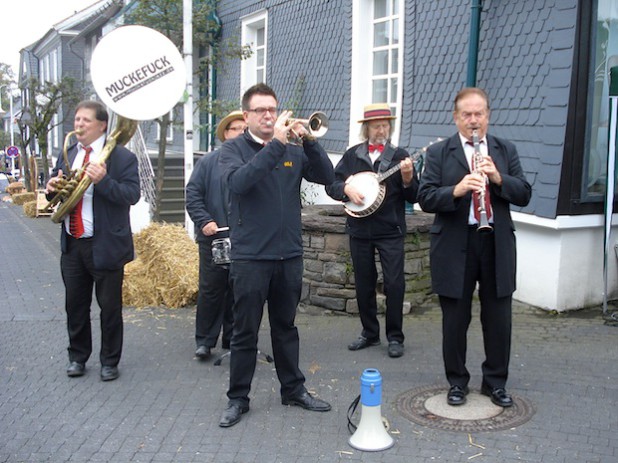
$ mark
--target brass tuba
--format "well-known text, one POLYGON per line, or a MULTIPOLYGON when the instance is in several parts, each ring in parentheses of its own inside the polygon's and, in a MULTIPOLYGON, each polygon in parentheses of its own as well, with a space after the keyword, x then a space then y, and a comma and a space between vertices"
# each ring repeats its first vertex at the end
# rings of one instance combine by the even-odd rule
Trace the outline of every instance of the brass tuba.
MULTIPOLYGON (((84 174, 86 165, 79 169, 71 170, 68 175, 63 176, 63 181, 58 183, 58 189, 56 195, 47 205, 45 209, 50 210, 57 205, 57 209, 52 213, 51 220, 55 223, 60 223, 75 207, 81 199, 92 182, 90 178, 84 174)), ((100 164, 106 162, 114 148, 118 145, 125 145, 132 137, 137 129, 137 121, 118 116, 116 126, 110 135, 107 137, 105 145, 99 156, 98 161, 100 164)), ((72 136, 79 134, 79 129, 68 133, 65 139, 63 149, 64 164, 66 168, 70 169, 70 165, 67 152, 69 143, 72 136)))
MULTIPOLYGON (((137 128, 137 121, 154 119, 170 111, 179 101, 186 87, 186 71, 183 57, 172 41, 158 31, 144 26, 130 25, 119 27, 104 35, 93 51, 90 67, 93 87, 103 103, 118 116, 116 126, 107 137, 105 145, 97 160, 100 164, 106 162, 116 145, 124 145, 130 140, 137 128)), ((67 153, 70 138, 78 132, 74 130, 65 137, 63 153, 65 167, 70 171, 65 180, 57 184, 57 193, 46 208, 58 207, 52 215, 52 221, 59 223, 72 211, 91 184, 90 178, 84 174, 85 167, 71 171, 67 153)))

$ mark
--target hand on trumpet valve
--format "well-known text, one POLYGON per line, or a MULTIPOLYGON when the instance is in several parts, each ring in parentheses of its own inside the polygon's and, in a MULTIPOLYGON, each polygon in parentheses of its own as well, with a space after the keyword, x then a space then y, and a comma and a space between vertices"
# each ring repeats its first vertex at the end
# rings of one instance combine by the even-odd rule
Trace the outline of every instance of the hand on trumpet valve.
POLYGON ((293 127, 289 123, 292 113, 292 112, 287 110, 282 112, 277 119, 274 124, 274 132, 273 137, 279 140, 280 142, 285 144, 288 143, 289 134, 293 127))

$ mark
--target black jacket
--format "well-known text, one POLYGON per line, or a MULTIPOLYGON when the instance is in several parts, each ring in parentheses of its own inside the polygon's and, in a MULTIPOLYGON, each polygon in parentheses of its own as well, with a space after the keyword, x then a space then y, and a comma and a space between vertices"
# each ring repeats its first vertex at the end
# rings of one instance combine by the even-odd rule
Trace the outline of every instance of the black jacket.
POLYGON ((333 166, 324 149, 316 142, 307 141, 301 146, 282 143, 275 139, 264 146, 257 143, 246 130, 243 135, 227 141, 222 146, 220 152, 220 166, 223 178, 229 188, 230 196, 231 255, 234 260, 242 259, 251 260, 278 260, 301 256, 303 251, 302 240, 300 184, 303 178, 310 182, 329 184, 334 180, 333 166))
MULTIPOLYGON (((136 204, 140 197, 140 185, 138 169, 138 161, 135 155, 123 146, 116 146, 112 151, 106 163, 107 169, 107 174, 98 184, 94 185, 93 208, 94 218, 93 257, 95 268, 99 270, 113 270, 120 269, 134 258, 134 250, 130 220, 130 206, 136 204)), ((51 175, 56 176, 60 168, 64 172, 69 172, 70 168, 65 167, 63 155, 61 153, 51 175)), ((61 228, 61 252, 67 252, 67 235, 63 221, 61 228)), ((77 144, 68 149, 68 161, 72 163, 78 151, 77 144)))
MULTIPOLYGON (((346 224, 346 232, 354 237, 367 239, 400 236, 406 234, 405 207, 405 202, 415 203, 419 184, 418 177, 415 170, 411 185, 404 189, 401 172, 399 170, 385 180, 386 192, 383 202, 379 209, 369 216, 358 218, 348 216, 346 224)), ((368 144, 365 142, 347 149, 335 169, 335 182, 326 187, 326 191, 333 199, 346 202, 350 199, 344 194, 345 182, 351 175, 366 171, 383 172, 397 165, 403 160, 409 157, 408 152, 389 143, 373 166, 368 153, 368 144), (381 166, 381 160, 386 157, 391 159, 387 166, 381 166)))
MULTIPOLYGON (((468 220, 471 198, 471 192, 460 198, 453 198, 454 187, 470 170, 459 135, 455 135, 430 147, 427 152, 425 169, 422 177, 418 195, 420 205, 424 211, 436 214, 430 231, 431 235, 430 257, 431 263, 432 289, 436 294, 452 298, 461 298, 464 290, 464 282, 466 255, 468 248, 468 220)), ((487 135, 488 152, 502 177, 501 187, 490 182, 490 197, 493 214, 494 227, 496 292, 498 297, 510 296, 516 289, 516 250, 515 229, 510 212, 510 205, 522 207, 527 205, 531 196, 531 187, 524 174, 515 145, 504 139, 487 135)))
POLYGON ((227 232, 221 232, 209 237, 202 233, 202 228, 210 222, 215 221, 219 227, 228 227, 227 206, 229 196, 226 185, 221 179, 221 173, 219 167, 219 161, 220 153, 218 149, 198 159, 186 188, 186 209, 195 226, 195 234, 197 242, 211 243, 213 239, 229 236, 227 232))

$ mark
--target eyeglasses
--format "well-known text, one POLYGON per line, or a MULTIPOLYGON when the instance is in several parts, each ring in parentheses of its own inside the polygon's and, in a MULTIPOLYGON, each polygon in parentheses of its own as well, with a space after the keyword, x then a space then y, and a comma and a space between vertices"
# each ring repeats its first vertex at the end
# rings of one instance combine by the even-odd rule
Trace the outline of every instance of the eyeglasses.
POLYGON ((266 112, 268 112, 272 115, 276 115, 278 111, 278 107, 267 107, 269 108, 257 107, 259 108, 249 109, 246 111, 250 112, 254 112, 259 116, 264 116, 266 112))

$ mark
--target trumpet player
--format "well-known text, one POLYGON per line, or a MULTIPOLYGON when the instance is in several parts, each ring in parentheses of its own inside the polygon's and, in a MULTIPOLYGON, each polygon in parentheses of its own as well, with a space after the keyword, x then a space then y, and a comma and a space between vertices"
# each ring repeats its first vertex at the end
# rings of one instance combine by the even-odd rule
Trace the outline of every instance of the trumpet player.
POLYGON ((86 364, 92 352, 92 342, 90 316, 93 288, 101 311, 100 377, 102 381, 115 380, 119 375, 118 365, 121 356, 123 341, 122 292, 124 265, 134 258, 134 250, 129 215, 130 206, 137 203, 140 197, 140 188, 137 157, 123 146, 116 146, 112 151, 107 163, 96 162, 104 147, 108 122, 108 114, 105 106, 96 101, 86 100, 77 105, 74 120, 77 142, 68 148, 67 157, 70 165, 65 165, 64 157, 60 155, 46 186, 47 197, 51 200, 58 192, 63 175, 81 169, 92 181, 82 198, 61 224, 61 257, 60 266, 65 289, 65 304, 69 342, 68 352, 69 362, 66 372, 69 377, 83 376, 86 371, 86 364))
POLYGON ((512 294, 515 289, 516 251, 514 227, 510 213, 510 205, 525 207, 530 200, 531 187, 524 175, 516 148, 511 142, 488 134, 490 110, 488 95, 481 88, 464 88, 455 96, 453 118, 459 133, 428 148, 424 173, 421 179, 418 195, 419 205, 426 211, 436 214, 431 230, 430 261, 433 292, 439 295, 443 318, 443 336, 442 343, 445 372, 449 385, 446 402, 453 407, 465 404, 469 388, 470 374, 466 366, 467 331, 471 321, 472 297, 478 282, 478 290, 485 356, 482 366, 481 393, 488 396, 493 403, 501 407, 510 407, 513 403, 512 396, 506 392, 511 343, 512 294), (483 209, 487 215, 488 225, 481 224, 479 214, 483 209), (483 195, 489 200, 482 206, 477 199, 483 195), (473 165, 473 157, 477 157, 477 165, 473 165))
POLYGON ((302 124, 291 120, 290 111, 278 111, 276 93, 264 83, 253 85, 244 93, 241 104, 247 130, 241 135, 222 144, 219 160, 223 181, 227 183, 231 195, 229 218, 231 246, 230 276, 234 295, 233 315, 234 321, 231 346, 229 389, 227 393, 228 403, 219 423, 220 427, 230 427, 239 422, 243 414, 249 411, 249 394, 256 363, 258 333, 266 301, 267 302, 275 367, 281 386, 281 404, 299 406, 307 410, 324 412, 330 410, 330 404, 310 394, 305 387, 305 378, 299 368, 299 335, 294 323, 302 287, 303 259, 300 206, 300 187, 302 179, 322 184, 330 184, 334 179, 333 166, 325 151, 302 124), (289 143, 292 129, 294 139, 300 138, 302 146, 289 143))

